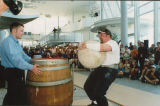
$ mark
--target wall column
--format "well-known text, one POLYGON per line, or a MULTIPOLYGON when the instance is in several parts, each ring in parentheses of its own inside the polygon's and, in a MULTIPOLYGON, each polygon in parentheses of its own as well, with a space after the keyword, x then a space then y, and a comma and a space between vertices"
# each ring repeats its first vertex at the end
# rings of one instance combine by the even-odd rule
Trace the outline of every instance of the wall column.
POLYGON ((127 10, 127 5, 126 1, 121 1, 121 41, 124 46, 128 46, 128 23, 127 10))
POLYGON ((159 29, 158 31, 159 25, 159 24, 158 20, 159 22, 158 17, 159 19, 158 12, 158 2, 160 1, 154 1, 154 44, 156 44, 159 40, 160 42, 160 37, 158 35, 159 31, 158 33, 159 29))

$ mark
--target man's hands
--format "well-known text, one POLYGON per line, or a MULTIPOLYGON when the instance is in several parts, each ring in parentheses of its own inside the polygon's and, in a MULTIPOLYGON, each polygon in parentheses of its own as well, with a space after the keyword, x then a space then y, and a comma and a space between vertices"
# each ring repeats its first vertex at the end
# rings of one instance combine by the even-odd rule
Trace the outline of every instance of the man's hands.
POLYGON ((35 75, 39 75, 41 71, 38 69, 38 66, 40 65, 36 64, 35 64, 32 69, 32 71, 35 75))
POLYGON ((80 44, 79 42, 78 49, 81 50, 87 48, 86 43, 87 42, 81 42, 80 44))

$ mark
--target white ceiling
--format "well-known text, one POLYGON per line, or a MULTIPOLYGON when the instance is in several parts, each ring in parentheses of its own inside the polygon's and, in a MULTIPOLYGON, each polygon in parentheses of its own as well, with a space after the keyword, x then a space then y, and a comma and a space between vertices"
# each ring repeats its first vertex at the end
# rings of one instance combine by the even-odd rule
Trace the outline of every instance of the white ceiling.
POLYGON ((91 4, 95 3, 95 1, 90 1, 88 0, 84 1, 76 0, 78 1, 60 0, 21 0, 23 4, 23 8, 20 14, 30 15, 31 14, 39 14, 40 16, 40 18, 37 20, 36 20, 33 22, 28 23, 25 28, 27 32, 40 33, 46 34, 50 33, 53 29, 53 28, 58 26, 57 24, 58 22, 58 15, 60 20, 61 19, 63 19, 66 21, 64 22, 61 20, 60 21, 59 26, 61 27, 62 27, 67 23, 71 23, 73 20, 73 13, 74 15, 74 21, 78 21, 80 19, 85 16, 87 17, 89 14, 89 8, 91 4), (46 20, 44 25, 44 18, 41 17, 44 17, 44 16, 51 20, 47 21, 46 20), (52 18, 50 18, 46 16, 50 16, 52 18))
POLYGON ((89 6, 91 2, 87 0, 88 1, 68 1, 70 0, 63 1, 59 0, 61 1, 55 0, 20 0, 23 2, 24 6, 23 11, 22 9, 22 13, 29 14, 33 14, 48 15, 48 14, 54 17, 55 16, 60 16, 73 18, 72 17, 73 11, 74 13, 74 17, 77 18, 75 17, 80 17, 88 15, 89 10, 89 6))

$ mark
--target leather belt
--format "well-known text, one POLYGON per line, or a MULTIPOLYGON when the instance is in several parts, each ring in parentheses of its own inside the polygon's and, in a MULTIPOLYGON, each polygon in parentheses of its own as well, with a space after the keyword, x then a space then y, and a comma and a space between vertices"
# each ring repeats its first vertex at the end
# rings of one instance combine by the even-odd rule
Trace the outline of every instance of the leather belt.
POLYGON ((116 69, 118 69, 118 64, 114 64, 112 65, 101 65, 101 67, 106 67, 116 69))

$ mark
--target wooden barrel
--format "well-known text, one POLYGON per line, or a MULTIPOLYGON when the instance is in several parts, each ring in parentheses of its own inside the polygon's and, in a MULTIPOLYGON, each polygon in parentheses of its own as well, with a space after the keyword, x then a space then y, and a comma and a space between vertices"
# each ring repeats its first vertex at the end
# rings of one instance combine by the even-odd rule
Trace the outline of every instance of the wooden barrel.
POLYGON ((32 64, 37 64, 41 65, 39 67, 41 71, 42 71, 40 75, 36 76, 32 71, 28 71, 27 76, 27 93, 28 101, 30 105, 34 105, 53 106, 67 106, 72 104, 73 98, 73 83, 71 74, 70 67, 67 60, 65 59, 34 59, 32 62, 32 64))

